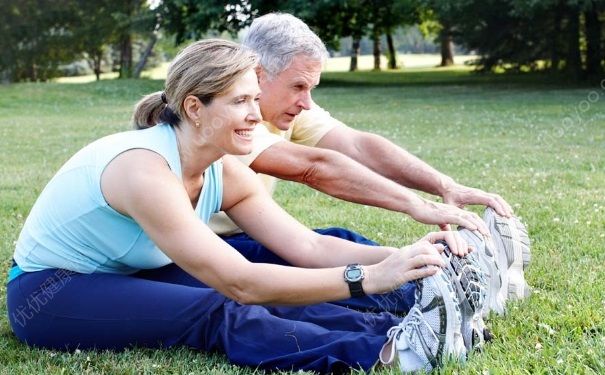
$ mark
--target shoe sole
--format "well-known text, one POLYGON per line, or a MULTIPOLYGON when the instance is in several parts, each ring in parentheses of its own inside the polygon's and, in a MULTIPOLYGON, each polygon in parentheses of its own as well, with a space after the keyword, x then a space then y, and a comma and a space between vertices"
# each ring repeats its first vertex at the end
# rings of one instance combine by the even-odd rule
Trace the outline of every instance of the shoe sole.
POLYGON ((531 290, 524 277, 524 271, 528 266, 531 259, 530 242, 526 227, 516 217, 506 218, 497 215, 492 209, 488 208, 485 213, 484 219, 488 225, 492 233, 492 237, 498 237, 502 245, 503 254, 506 261, 507 271, 506 284, 503 283, 502 293, 509 299, 522 299, 526 298, 530 295, 531 290))
POLYGON ((482 312, 485 300, 486 290, 486 282, 479 265, 473 258, 468 257, 459 257, 450 253, 449 249, 446 247, 444 254, 448 259, 446 269, 446 273, 454 287, 459 304, 459 309, 461 313, 461 331, 467 352, 482 347, 484 343, 483 335, 484 327, 482 312))
POLYGON ((495 246, 491 240, 485 238, 480 234, 461 227, 459 230, 461 237, 466 240, 468 244, 474 246, 474 251, 467 256, 471 258, 475 261, 483 273, 486 283, 486 294, 481 314, 485 319, 490 311, 494 311, 501 316, 505 311, 505 301, 500 294, 502 283, 502 279, 496 258, 495 246))
POLYGON ((464 359, 466 354, 464 342, 461 332, 461 323, 462 319, 456 292, 447 274, 441 270, 433 275, 427 278, 416 281, 417 285, 417 290, 419 294, 416 300, 421 300, 422 292, 424 288, 431 287, 439 291, 439 296, 442 298, 446 316, 441 322, 446 321, 446 327, 441 326, 440 333, 445 335, 445 341, 442 347, 437 350, 436 363, 430 364, 434 367, 438 366, 449 358, 453 358, 457 360, 464 359))

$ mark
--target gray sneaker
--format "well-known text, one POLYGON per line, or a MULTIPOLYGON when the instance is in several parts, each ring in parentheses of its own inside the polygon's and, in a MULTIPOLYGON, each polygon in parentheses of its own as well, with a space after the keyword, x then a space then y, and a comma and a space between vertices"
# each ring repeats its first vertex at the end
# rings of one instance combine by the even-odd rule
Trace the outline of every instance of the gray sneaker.
POLYGON ((487 286, 485 300, 482 311, 482 315, 485 319, 490 311, 494 311, 498 314, 502 315, 505 311, 505 299, 501 296, 500 291, 502 287, 502 276, 497 264, 495 246, 491 239, 485 239, 478 231, 471 231, 465 228, 459 228, 459 234, 468 244, 474 248, 474 251, 467 256, 472 259, 478 264, 483 273, 487 286))
POLYGON ((452 254, 447 245, 443 242, 445 246, 442 256, 446 259, 446 264, 445 273, 449 276, 451 283, 454 287, 459 303, 459 309, 461 313, 461 331, 467 352, 469 352, 473 349, 482 347, 484 343, 484 334, 485 326, 482 315, 488 284, 485 276, 476 258, 469 256, 462 257, 452 254))
POLYGON ((500 294, 506 299, 522 299, 530 296, 531 290, 524 277, 524 271, 527 267, 531 259, 530 242, 526 228, 517 217, 507 218, 500 216, 491 208, 487 208, 484 214, 484 220, 489 228, 496 248, 499 253, 497 258, 499 268, 504 277, 500 294), (507 269, 506 273, 501 270, 507 269))
POLYGON ((391 364, 397 356, 399 366, 402 372, 419 371, 430 371, 434 368, 438 367, 449 358, 465 359, 466 351, 461 332, 461 316, 457 297, 448 277, 441 269, 434 275, 417 281, 415 304, 400 324, 391 328, 386 335, 388 339, 380 352, 380 361, 384 364, 391 364))

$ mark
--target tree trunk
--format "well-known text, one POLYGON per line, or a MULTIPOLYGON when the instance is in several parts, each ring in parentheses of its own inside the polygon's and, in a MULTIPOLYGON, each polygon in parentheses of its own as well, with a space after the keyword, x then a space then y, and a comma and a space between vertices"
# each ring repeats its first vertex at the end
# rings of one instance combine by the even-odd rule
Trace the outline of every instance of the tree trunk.
POLYGON ((570 75, 571 74, 574 79, 580 79, 583 73, 582 68, 580 46, 580 32, 579 11, 577 8, 571 7, 568 12, 569 18, 567 34, 568 36, 566 64, 566 69, 570 75))
POLYGON ((388 68, 389 69, 398 69, 396 52, 393 41, 392 35, 389 31, 386 35, 387 45, 389 55, 388 68))
POLYGON ((32 62, 29 67, 28 75, 29 77, 28 78, 33 82, 37 82, 38 80, 38 73, 37 64, 36 66, 35 62, 32 62))
POLYGON ((93 65, 93 70, 96 77, 96 80, 99 81, 100 79, 101 69, 101 65, 103 54, 103 50, 99 49, 92 55, 93 65))
POLYGON ((102 55, 100 54, 96 56, 94 60, 94 71, 96 78, 97 81, 100 81, 101 67, 101 65, 102 55))
POLYGON ((138 79, 147 62, 150 55, 158 39, 156 32, 152 33, 151 38, 140 60, 137 64, 135 68, 133 76, 138 79))
POLYGON ((373 46, 374 66, 374 70, 378 71, 382 68, 380 68, 381 46, 380 39, 380 34, 376 28, 373 32, 373 46))
POLYGON ((125 34, 120 44, 120 68, 119 77, 120 79, 127 78, 132 78, 133 71, 132 67, 133 63, 132 50, 132 38, 130 34, 125 34))
POLYGON ((602 59, 601 38, 601 24, 595 2, 592 0, 592 7, 584 13, 585 17, 586 45, 587 43, 586 52, 586 75, 593 77, 600 77, 602 70, 601 63, 602 59))
POLYGON ((360 50, 360 41, 361 37, 353 37, 351 53, 351 58, 349 71, 357 71, 358 69, 358 58, 360 50))
POLYGON ((450 28, 444 25, 444 29, 441 32, 440 38, 441 50, 441 61, 440 66, 443 67, 450 66, 454 64, 453 44, 453 39, 450 28))
POLYGON ((554 72, 558 71, 559 69, 561 58, 560 50, 561 46, 561 39, 563 35, 562 26, 563 9, 561 3, 558 3, 555 9, 554 20, 554 34, 552 38, 551 53, 551 64, 550 69, 554 72))

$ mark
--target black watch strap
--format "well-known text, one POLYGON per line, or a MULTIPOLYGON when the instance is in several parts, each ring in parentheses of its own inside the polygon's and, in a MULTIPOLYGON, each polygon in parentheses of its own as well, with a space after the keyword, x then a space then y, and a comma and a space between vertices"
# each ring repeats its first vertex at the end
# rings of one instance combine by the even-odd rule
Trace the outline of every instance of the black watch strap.
POLYGON ((346 266, 344 273, 344 278, 348 285, 351 297, 357 298, 366 296, 362 286, 362 282, 365 278, 364 271, 363 267, 359 264, 350 264, 346 266))
POLYGON ((366 295, 362 287, 362 285, 361 281, 357 282, 349 282, 348 284, 351 296, 352 297, 357 298, 366 296, 366 295))

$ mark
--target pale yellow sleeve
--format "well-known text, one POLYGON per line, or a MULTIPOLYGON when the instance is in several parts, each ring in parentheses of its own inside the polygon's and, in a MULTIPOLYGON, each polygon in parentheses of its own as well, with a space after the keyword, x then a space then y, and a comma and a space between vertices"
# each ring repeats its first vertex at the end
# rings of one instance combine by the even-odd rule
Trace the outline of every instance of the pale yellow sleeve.
POLYGON ((277 142, 284 141, 284 138, 276 134, 270 133, 268 129, 262 124, 258 124, 255 128, 253 136, 253 149, 251 153, 247 155, 241 155, 237 156, 238 160, 239 160, 247 166, 250 166, 255 159, 265 150, 277 142))
POLYGON ((330 131, 336 127, 341 126, 346 126, 345 124, 331 116, 329 112, 320 107, 315 103, 311 108, 300 113, 295 120, 292 127, 292 131, 290 141, 299 144, 313 147, 330 131))

